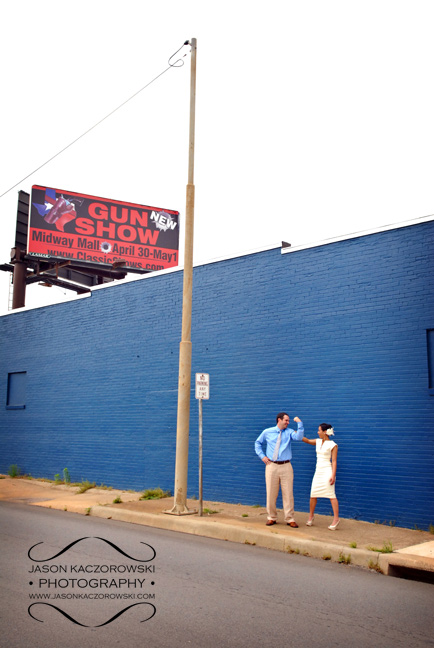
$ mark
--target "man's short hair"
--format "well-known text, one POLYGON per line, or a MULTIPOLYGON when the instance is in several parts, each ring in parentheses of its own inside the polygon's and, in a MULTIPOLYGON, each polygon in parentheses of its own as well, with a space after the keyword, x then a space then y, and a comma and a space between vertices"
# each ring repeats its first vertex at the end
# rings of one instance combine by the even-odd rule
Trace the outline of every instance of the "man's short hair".
POLYGON ((277 414, 276 418, 276 422, 277 424, 279 420, 283 420, 284 416, 288 416, 289 419, 289 415, 285 412, 281 412, 277 414))

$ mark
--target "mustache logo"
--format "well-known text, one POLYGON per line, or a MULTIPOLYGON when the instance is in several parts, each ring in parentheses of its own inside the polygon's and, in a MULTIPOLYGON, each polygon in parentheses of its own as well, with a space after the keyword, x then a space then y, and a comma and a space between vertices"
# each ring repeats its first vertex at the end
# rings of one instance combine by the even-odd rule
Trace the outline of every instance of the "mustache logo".
POLYGON ((50 607, 56 610, 71 622, 82 627, 91 628, 97 628, 105 626, 117 619, 128 610, 136 606, 141 605, 150 606, 152 614, 146 618, 141 620, 140 623, 150 620, 156 614, 156 609, 153 604, 145 602, 136 603, 128 606, 103 623, 96 625, 87 625, 79 622, 70 615, 55 605, 43 602, 38 602, 30 605, 28 609, 28 613, 32 619, 42 623, 44 622, 32 614, 31 609, 37 605, 41 605, 50 607))
POLYGON ((154 548, 150 545, 144 542, 140 542, 141 545, 144 545, 150 549, 152 553, 152 557, 145 559, 136 558, 130 555, 125 552, 115 544, 103 538, 97 537, 83 537, 69 544, 56 554, 50 557, 39 559, 32 557, 31 553, 35 547, 44 544, 43 542, 39 542, 34 545, 29 549, 28 554, 29 559, 35 562, 45 562, 53 560, 57 558, 63 554, 81 541, 94 538, 103 542, 109 545, 122 555, 127 558, 134 561, 139 562, 148 562, 152 561, 156 557, 156 553, 154 548))

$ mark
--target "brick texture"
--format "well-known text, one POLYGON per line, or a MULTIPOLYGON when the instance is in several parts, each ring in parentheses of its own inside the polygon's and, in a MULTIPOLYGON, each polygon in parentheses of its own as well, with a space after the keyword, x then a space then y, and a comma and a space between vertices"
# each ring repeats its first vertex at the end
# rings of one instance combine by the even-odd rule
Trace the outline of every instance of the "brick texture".
MULTIPOLYGON (((434 396, 428 387, 427 330, 434 328, 434 222, 429 222, 284 254, 275 249, 196 267, 194 273, 192 332, 193 353, 188 496, 198 495, 198 404, 194 397, 194 372, 210 373, 211 398, 203 404, 204 446, 204 499, 265 505, 264 466, 254 453, 254 440, 264 428, 274 424, 276 412, 283 410, 303 420, 308 438, 315 438, 319 422, 333 423, 339 448, 336 490, 342 516, 409 527, 434 525, 434 441, 434 396)), ((86 479, 121 488, 163 488, 173 491, 175 459, 178 361, 181 332, 182 272, 178 270, 94 291, 90 298, 0 317, 0 391, 6 404, 8 372, 27 371, 26 409, 20 410, 0 409, 0 471, 6 472, 12 463, 36 477, 52 477, 67 467, 74 482, 86 479)), ((315 449, 302 443, 293 443, 295 510, 308 510, 310 486, 315 466, 315 449)), ((328 500, 319 500, 318 513, 332 513, 328 500)))

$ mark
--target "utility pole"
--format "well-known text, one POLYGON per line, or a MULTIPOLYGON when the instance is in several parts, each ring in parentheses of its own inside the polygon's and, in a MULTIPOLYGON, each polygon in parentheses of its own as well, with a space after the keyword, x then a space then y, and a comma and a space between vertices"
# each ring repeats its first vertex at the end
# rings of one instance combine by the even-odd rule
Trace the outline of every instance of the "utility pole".
POLYGON ((197 513, 187 508, 188 457, 191 373, 191 360, 192 356, 191 329, 193 266, 194 209, 194 161, 195 137, 196 66, 197 41, 193 37, 190 41, 191 49, 190 115, 188 173, 188 183, 186 189, 186 209, 183 287, 182 322, 182 334, 180 346, 178 390, 177 433, 174 496, 174 507, 166 513, 178 515, 197 513))

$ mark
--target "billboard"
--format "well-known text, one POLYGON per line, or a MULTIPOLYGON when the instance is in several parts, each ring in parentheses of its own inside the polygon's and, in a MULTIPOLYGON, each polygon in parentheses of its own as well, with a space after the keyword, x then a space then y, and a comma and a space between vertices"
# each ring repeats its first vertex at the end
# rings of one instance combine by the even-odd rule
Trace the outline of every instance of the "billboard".
POLYGON ((153 271, 178 266, 179 234, 179 212, 171 210, 123 202, 35 185, 32 188, 28 237, 27 254, 31 256, 70 259, 93 263, 112 264, 121 259, 125 260, 127 266, 153 271))

